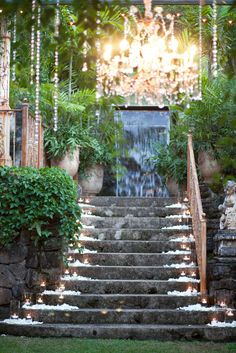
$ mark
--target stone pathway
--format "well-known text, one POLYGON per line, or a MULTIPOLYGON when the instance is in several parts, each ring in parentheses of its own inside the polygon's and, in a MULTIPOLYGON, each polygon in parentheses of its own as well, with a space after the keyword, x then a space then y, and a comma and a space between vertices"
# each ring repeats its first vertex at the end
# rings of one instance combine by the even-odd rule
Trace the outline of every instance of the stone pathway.
POLYGON ((236 336, 236 323, 232 325, 233 317, 229 315, 229 308, 213 307, 207 308, 201 304, 199 292, 199 282, 194 239, 191 233, 191 219, 185 204, 176 204, 176 200, 161 198, 135 198, 98 197, 84 200, 82 206, 83 212, 82 222, 84 226, 78 248, 70 248, 67 255, 68 265, 57 288, 50 289, 44 288, 37 298, 37 303, 22 306, 22 316, 26 319, 0 323, 0 333, 8 333, 20 335, 45 336, 66 336, 108 338, 152 339, 182 339, 234 340, 236 336), (228 327, 213 326, 218 321, 223 322, 228 321, 228 327))

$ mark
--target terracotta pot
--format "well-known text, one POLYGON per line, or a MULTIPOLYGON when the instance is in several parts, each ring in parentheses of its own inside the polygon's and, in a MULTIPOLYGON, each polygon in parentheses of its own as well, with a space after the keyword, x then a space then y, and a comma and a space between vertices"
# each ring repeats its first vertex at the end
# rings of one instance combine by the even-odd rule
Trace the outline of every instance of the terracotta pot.
POLYGON ((198 166, 202 177, 206 183, 212 183, 213 181, 213 175, 220 172, 220 167, 218 163, 210 153, 205 151, 200 151, 198 154, 198 166))
POLYGON ((82 195, 96 195, 101 191, 103 184, 104 171, 104 167, 100 164, 96 164, 96 165, 90 167, 85 170, 85 173, 86 177, 78 181, 82 189, 82 195))
POLYGON ((78 170, 79 166, 79 147, 72 152, 74 153, 67 152, 63 158, 59 160, 51 160, 51 166, 55 166, 59 167, 63 169, 72 177, 74 177, 76 174, 78 170))
POLYGON ((168 178, 166 182, 166 186, 171 197, 177 197, 181 195, 186 191, 186 187, 185 186, 181 186, 181 188, 173 178, 168 178))

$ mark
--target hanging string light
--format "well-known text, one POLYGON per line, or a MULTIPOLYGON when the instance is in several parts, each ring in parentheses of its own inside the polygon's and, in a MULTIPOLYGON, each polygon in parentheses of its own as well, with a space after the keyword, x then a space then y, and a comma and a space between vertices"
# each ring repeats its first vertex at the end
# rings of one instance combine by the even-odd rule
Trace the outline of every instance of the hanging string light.
POLYGON ((96 49, 97 53, 96 68, 96 106, 96 113, 95 113, 97 120, 97 124, 99 124, 100 113, 98 107, 98 103, 99 99, 101 96, 101 87, 99 83, 98 73, 100 66, 101 48, 100 33, 101 35, 101 23, 100 10, 98 10, 97 13, 97 17, 96 22, 97 26, 96 31, 96 49))
POLYGON ((16 22, 17 18, 15 13, 13 21, 13 28, 12 39, 13 47, 12 58, 13 62, 12 71, 12 81, 15 81, 16 79, 16 47, 15 49, 16 41, 16 22))
POLYGON ((218 72, 217 53, 217 5, 216 0, 213 0, 212 7, 212 20, 213 24, 212 29, 212 71, 213 77, 217 77, 218 72))
POLYGON ((82 71, 85 72, 88 70, 87 56, 89 47, 87 40, 87 33, 88 35, 87 26, 88 21, 87 16, 87 12, 85 9, 84 14, 84 22, 85 28, 86 28, 84 32, 85 38, 83 45, 83 54, 84 62, 82 67, 82 71))
MULTIPOLYGON (((58 43, 56 46, 54 57, 55 60, 54 65, 55 66, 54 69, 54 118, 53 116, 54 122, 54 131, 57 131, 58 123, 58 82, 59 84, 58 73, 59 58, 58 47, 58 43)), ((59 0, 57 0, 56 7, 55 26, 55 37, 57 41, 59 37, 60 15, 60 4, 59 0)))
POLYGON ((38 144, 39 140, 39 135, 40 115, 40 110, 39 106, 40 100, 40 57, 41 37, 41 9, 40 5, 38 5, 37 17, 37 21, 36 42, 36 59, 35 84, 35 141, 36 145, 38 144))
POLYGON ((201 100, 202 98, 202 4, 203 0, 199 0, 199 92, 198 99, 201 100))
POLYGON ((35 49, 35 23, 34 25, 35 19, 35 13, 36 1, 34 0, 32 0, 32 13, 31 20, 32 18, 31 35, 31 46, 30 44, 31 52, 31 58, 30 75, 30 84, 33 84, 34 80, 34 73, 35 49))

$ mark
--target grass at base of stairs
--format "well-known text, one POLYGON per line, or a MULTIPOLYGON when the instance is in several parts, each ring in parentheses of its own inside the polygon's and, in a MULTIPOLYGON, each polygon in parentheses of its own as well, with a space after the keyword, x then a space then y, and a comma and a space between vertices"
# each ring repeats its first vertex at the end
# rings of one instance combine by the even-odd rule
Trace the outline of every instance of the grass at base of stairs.
POLYGON ((164 342, 151 340, 149 341, 115 340, 89 339, 65 338, 33 338, 6 336, 0 336, 0 353, 236 353, 236 343, 220 343, 206 342, 190 341, 192 342, 180 341, 164 342))

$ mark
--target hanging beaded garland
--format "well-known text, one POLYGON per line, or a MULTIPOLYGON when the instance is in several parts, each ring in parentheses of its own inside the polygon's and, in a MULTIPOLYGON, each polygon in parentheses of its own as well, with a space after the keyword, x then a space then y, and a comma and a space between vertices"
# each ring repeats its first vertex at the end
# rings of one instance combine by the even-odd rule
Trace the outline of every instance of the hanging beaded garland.
POLYGON ((16 13, 14 16, 13 23, 13 27, 12 40, 13 46, 12 59, 13 63, 12 68, 12 81, 15 81, 16 79, 16 47, 15 49, 16 41, 16 13))
POLYGON ((36 69, 35 82, 36 80, 35 87, 35 141, 36 145, 38 144, 39 140, 39 135, 40 115, 39 105, 40 99, 40 57, 41 37, 41 8, 39 4, 38 6, 37 21, 36 42, 36 69))
POLYGON ((34 82, 34 76, 35 52, 35 23, 34 25, 35 17, 35 13, 36 1, 34 0, 32 0, 32 13, 31 20, 32 18, 31 35, 31 42, 30 46, 31 52, 31 58, 30 75, 30 84, 33 84, 34 82))
POLYGON ((100 65, 101 49, 101 43, 100 39, 101 29, 100 25, 101 23, 100 12, 98 9, 97 13, 97 17, 96 22, 97 26, 96 31, 96 42, 95 44, 97 53, 96 68, 96 107, 97 105, 95 114, 97 119, 97 123, 99 123, 100 111, 99 113, 98 104, 99 99, 101 96, 101 89, 98 78, 98 73, 100 65))
MULTIPOLYGON (((56 46, 54 57, 55 60, 54 65, 55 66, 54 71, 54 118, 54 131, 57 131, 58 123, 58 82, 59 84, 58 73, 59 56, 58 49, 58 43, 56 46)), ((60 14, 60 4, 59 0, 57 0, 56 7, 55 26, 55 36, 57 40, 59 37, 60 14)))
POLYGON ((199 90, 198 99, 201 100, 202 98, 202 1, 204 0, 200 0, 199 5, 199 50, 198 48, 199 52, 199 90))
POLYGON ((213 0, 212 7, 212 19, 213 23, 212 30, 212 71, 213 77, 217 77, 218 72, 217 53, 217 5, 216 0, 213 0))
POLYGON ((89 47, 87 40, 87 33, 88 35, 87 28, 87 23, 88 21, 87 16, 87 12, 85 9, 84 13, 85 17, 84 20, 85 28, 86 28, 84 32, 85 38, 85 40, 83 44, 83 54, 84 62, 82 67, 82 71, 85 72, 88 70, 87 56, 89 47))

